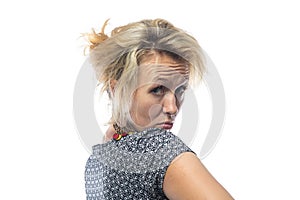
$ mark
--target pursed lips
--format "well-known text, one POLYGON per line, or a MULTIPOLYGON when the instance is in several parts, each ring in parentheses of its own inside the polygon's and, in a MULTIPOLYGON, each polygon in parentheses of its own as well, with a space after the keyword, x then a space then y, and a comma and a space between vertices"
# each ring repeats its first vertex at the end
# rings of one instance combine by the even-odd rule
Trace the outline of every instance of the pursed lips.
POLYGON ((166 121, 162 123, 159 123, 160 126, 162 126, 162 128, 167 129, 171 129, 173 126, 173 122, 169 121, 166 121))

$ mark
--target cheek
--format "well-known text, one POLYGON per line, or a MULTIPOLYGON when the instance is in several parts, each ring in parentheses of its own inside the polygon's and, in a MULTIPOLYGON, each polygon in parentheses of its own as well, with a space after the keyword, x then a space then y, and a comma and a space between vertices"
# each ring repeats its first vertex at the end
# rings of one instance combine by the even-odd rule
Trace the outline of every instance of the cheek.
POLYGON ((159 116, 162 111, 162 106, 159 104, 151 104, 151 105, 148 110, 148 113, 151 119, 153 119, 158 116, 159 116))
POLYGON ((152 118, 158 114, 162 107, 160 106, 162 105, 157 104, 149 99, 148 100, 145 96, 141 99, 138 99, 140 100, 134 102, 135 106, 134 104, 135 109, 135 113, 139 115, 138 117, 148 118, 152 118))
POLYGON ((150 107, 150 106, 142 92, 138 91, 137 91, 133 97, 132 106, 130 110, 131 116, 135 122, 141 121, 143 119, 148 116, 148 111, 150 107))
POLYGON ((134 98, 133 97, 133 102, 131 111, 131 115, 134 121, 139 123, 140 125, 142 124, 149 123, 153 120, 158 116, 159 116, 162 111, 162 107, 156 99, 145 93, 140 94, 142 93, 137 92, 134 98))
POLYGON ((178 109, 180 109, 184 101, 184 98, 183 98, 179 100, 178 100, 176 104, 178 109))

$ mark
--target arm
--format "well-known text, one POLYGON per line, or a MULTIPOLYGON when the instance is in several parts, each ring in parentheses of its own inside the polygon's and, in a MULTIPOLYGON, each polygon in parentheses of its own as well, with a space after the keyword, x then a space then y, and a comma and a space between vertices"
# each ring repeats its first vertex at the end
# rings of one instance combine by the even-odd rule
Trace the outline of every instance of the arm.
POLYGON ((231 200, 233 199, 230 195, 214 178, 208 171, 197 157, 196 155, 190 152, 186 152, 181 154, 174 159, 168 168, 164 179, 163 188, 164 192, 169 199, 174 200, 224 200, 231 200))

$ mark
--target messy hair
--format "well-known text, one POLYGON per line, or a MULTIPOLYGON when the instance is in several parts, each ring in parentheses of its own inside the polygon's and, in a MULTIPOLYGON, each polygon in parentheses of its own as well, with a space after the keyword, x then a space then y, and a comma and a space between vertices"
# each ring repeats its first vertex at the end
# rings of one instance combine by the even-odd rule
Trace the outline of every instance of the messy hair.
POLYGON ((107 91, 112 102, 112 113, 111 122, 116 123, 121 127, 126 127, 127 129, 134 130, 134 124, 130 116, 130 111, 132 100, 132 95, 137 88, 138 80, 138 67, 142 59, 155 52, 165 53, 173 59, 188 66, 190 84, 194 84, 201 80, 204 72, 204 57, 201 49, 196 39, 182 30, 174 26, 169 22, 163 19, 156 19, 152 20, 143 20, 118 27, 112 30, 110 36, 104 33, 108 20, 103 25, 101 31, 97 34, 94 29, 91 33, 85 34, 89 42, 89 47, 90 61, 95 70, 97 78, 102 87, 102 92, 107 91), (110 84, 113 80, 117 80, 117 82, 112 89, 110 84))

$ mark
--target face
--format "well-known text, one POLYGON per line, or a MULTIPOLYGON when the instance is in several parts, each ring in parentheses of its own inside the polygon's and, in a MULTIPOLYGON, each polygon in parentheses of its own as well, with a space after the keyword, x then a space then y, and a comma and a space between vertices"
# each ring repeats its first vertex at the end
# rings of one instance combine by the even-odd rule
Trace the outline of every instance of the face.
POLYGON ((137 129, 141 130, 152 127, 158 128, 171 129, 175 119, 183 102, 184 97, 184 93, 188 86, 188 67, 181 63, 176 62, 174 59, 164 54, 156 54, 150 56, 142 61, 139 67, 138 87, 133 94, 133 103, 130 111, 131 117, 134 122, 137 129))

